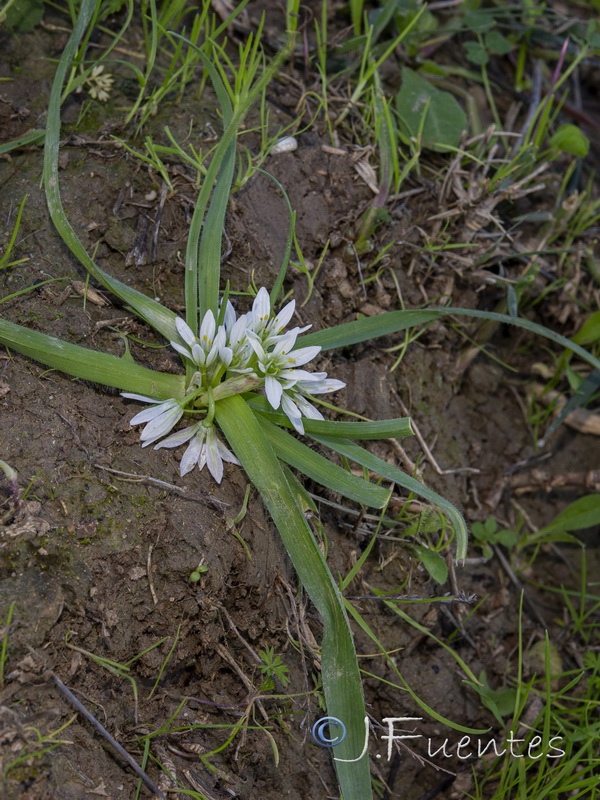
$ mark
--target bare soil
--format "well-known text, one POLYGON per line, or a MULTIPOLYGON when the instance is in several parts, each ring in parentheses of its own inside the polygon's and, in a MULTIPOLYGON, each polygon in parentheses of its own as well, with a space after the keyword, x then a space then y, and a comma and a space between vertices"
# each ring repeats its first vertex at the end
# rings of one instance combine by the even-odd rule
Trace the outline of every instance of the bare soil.
MULTIPOLYGON (((220 487, 205 472, 180 479, 174 453, 140 448, 138 433, 129 426, 135 405, 102 387, 78 382, 5 350, 0 355, 0 457, 17 469, 23 501, 15 511, 7 482, 0 487, 4 522, 0 537, 0 621, 14 602, 0 706, 0 751, 6 800, 152 797, 126 763, 71 705, 52 679, 56 675, 140 764, 145 736, 153 734, 147 773, 158 783, 157 758, 185 787, 213 800, 338 797, 330 752, 313 744, 309 728, 323 713, 311 695, 318 669, 314 646, 321 636, 321 624, 299 587, 277 533, 254 493, 236 539, 226 521, 241 508, 247 481, 239 468, 229 465, 220 487), (254 654, 272 646, 289 668, 290 685, 272 691, 289 699, 256 699, 263 679, 254 654), (231 744, 210 759, 212 770, 198 757, 220 747, 245 714, 246 722, 231 744), (130 680, 107 669, 92 656, 121 664, 130 680), (199 564, 208 567, 197 583, 189 577, 199 564)), ((472 522, 495 514, 510 526, 521 508, 536 527, 545 524, 585 489, 537 490, 516 497, 505 472, 535 455, 534 433, 524 414, 533 362, 545 359, 541 344, 515 330, 497 330, 489 347, 496 360, 480 355, 462 372, 457 368, 468 344, 447 324, 438 324, 410 347, 397 370, 391 371, 400 337, 364 344, 323 358, 324 369, 348 383, 338 402, 372 419, 411 415, 445 473, 440 475, 423 459, 425 482, 457 504, 472 522)), ((348 242, 373 193, 356 173, 354 149, 342 141, 343 155, 326 152, 327 132, 319 123, 301 136, 297 152, 270 157, 266 167, 283 183, 298 214, 297 234, 306 258, 316 265, 327 240, 330 246, 310 297, 306 277, 291 273, 286 286, 298 301, 300 322, 322 327, 399 307, 394 277, 408 308, 449 293, 453 304, 493 308, 496 298, 475 273, 470 249, 431 264, 414 246, 441 208, 436 186, 390 206, 391 221, 378 230, 376 248, 394 240, 382 276, 364 289, 348 242)), ((65 106, 61 180, 63 203, 73 225, 103 268, 175 309, 182 309, 183 252, 196 190, 186 167, 173 172, 175 191, 166 197, 153 254, 152 237, 160 203, 161 181, 109 138, 122 116, 126 86, 118 84, 111 104, 95 106, 76 126, 86 94, 70 96, 65 106)), ((177 371, 176 353, 143 345, 163 343, 104 291, 94 303, 76 290, 85 277, 51 225, 40 186, 42 149, 29 146, 0 161, 3 239, 12 231, 16 205, 28 194, 15 257, 28 257, 26 264, 0 272, 0 295, 30 290, 1 305, 5 318, 87 347, 122 354, 125 333, 138 363, 177 371)), ((372 774, 388 786, 386 798, 465 798, 483 761, 455 757, 459 734, 426 715, 411 698, 359 628, 354 631, 364 670, 368 711, 378 721, 391 716, 421 717, 418 731, 440 745, 446 737, 455 755, 419 760, 404 748, 388 762, 385 743, 371 739, 372 774)), ((434 603, 400 606, 438 638, 449 642, 477 676, 484 669, 492 687, 505 686, 515 663, 520 593, 496 558, 456 568, 457 588, 480 599, 476 612, 434 603)), ((394 656, 398 668, 416 695, 443 717, 500 738, 497 721, 463 682, 464 675, 450 654, 376 600, 356 600, 357 608, 394 656)), ((222 266, 234 290, 245 290, 250 280, 269 286, 278 270, 287 231, 287 209, 271 181, 257 174, 232 199, 226 228, 231 247, 222 266)), ((41 126, 56 58, 65 35, 39 26, 32 34, 2 36, 0 124, 2 142, 41 126)), ((578 586, 579 548, 547 548, 521 578, 529 583, 522 623, 525 643, 539 641, 547 627, 567 670, 581 666, 578 639, 571 632, 560 597, 534 586, 578 586)), ((384 537, 347 595, 373 595, 373 588, 427 598, 450 590, 430 580, 404 543, 384 537)), ((369 530, 340 508, 322 505, 332 573, 347 574, 367 543, 369 530)), ((591 438, 563 426, 548 444, 543 468, 548 477, 599 468, 591 438)), ((198 136, 210 137, 219 120, 190 92, 190 101, 162 109, 146 132, 160 137, 165 122, 183 139, 192 121, 198 136)), ((298 102, 298 88, 282 79, 271 88, 273 126, 298 102)), ((586 533, 590 575, 598 564, 598 541, 586 533)), ((391 443, 381 442, 373 450, 394 463, 402 463, 391 443)), ((467 229, 463 213, 452 223, 457 242, 467 229)), ((406 441, 407 457, 422 460, 419 443, 406 441)), ((566 319, 561 330, 570 335, 576 320, 566 319)), ((543 208, 544 193, 527 201, 543 208)), ((560 178, 547 177, 550 190, 560 178)), ((410 748, 427 758, 422 746, 410 748)))

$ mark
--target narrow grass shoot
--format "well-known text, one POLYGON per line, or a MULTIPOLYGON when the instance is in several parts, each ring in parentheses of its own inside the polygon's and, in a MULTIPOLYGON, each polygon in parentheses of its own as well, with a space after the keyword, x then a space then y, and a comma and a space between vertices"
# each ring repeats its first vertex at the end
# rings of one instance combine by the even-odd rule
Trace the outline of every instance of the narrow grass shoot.
POLYGON ((19 205, 13 229, 3 254, 0 258, 0 270, 6 268, 13 267, 26 262, 30 260, 27 256, 16 260, 8 261, 15 245, 19 230, 24 207, 27 200, 27 196, 26 194, 19 205))

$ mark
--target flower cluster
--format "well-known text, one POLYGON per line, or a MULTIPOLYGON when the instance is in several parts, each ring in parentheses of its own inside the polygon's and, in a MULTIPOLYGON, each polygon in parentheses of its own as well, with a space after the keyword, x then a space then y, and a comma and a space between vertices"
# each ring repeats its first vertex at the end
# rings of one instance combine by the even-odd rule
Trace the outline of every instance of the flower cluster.
POLYGON ((125 397, 153 404, 134 416, 131 425, 146 424, 140 436, 144 447, 154 443, 155 449, 189 444, 179 465, 182 477, 196 465, 201 469, 206 465, 217 482, 221 483, 224 461, 240 463, 217 437, 213 423, 214 411, 213 390, 225 381, 231 383, 242 376, 254 378, 258 386, 263 386, 268 400, 273 409, 281 409, 297 432, 304 434, 302 418, 323 419, 321 414, 307 398, 314 395, 333 392, 346 386, 342 381, 327 378, 324 372, 311 373, 302 368, 321 351, 319 345, 294 349, 299 335, 312 326, 294 328, 284 332, 294 313, 295 301, 290 302, 272 317, 270 297, 266 289, 261 287, 249 312, 238 317, 230 301, 219 313, 222 323, 218 324, 212 311, 207 311, 197 336, 181 318, 176 319, 177 330, 183 344, 171 341, 171 346, 196 369, 184 398, 161 401, 135 394, 123 393, 125 397), (204 419, 163 439, 185 415, 204 414, 204 419))
POLYGON ((101 64, 94 67, 90 75, 86 78, 84 82, 87 87, 90 97, 101 102, 107 102, 114 82, 114 79, 110 73, 103 74, 105 65, 101 64))

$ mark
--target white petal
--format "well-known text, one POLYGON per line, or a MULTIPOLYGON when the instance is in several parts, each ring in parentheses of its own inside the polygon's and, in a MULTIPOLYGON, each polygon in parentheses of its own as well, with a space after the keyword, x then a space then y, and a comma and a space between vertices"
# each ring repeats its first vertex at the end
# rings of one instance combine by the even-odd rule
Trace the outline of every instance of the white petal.
POLYGON ((299 369, 283 369, 278 373, 278 377, 282 380, 293 382, 293 384, 301 381, 308 384, 314 382, 319 383, 321 379, 317 377, 313 379, 313 375, 319 375, 319 373, 311 373, 305 370, 299 369))
POLYGON ((171 340, 170 344, 176 351, 188 359, 193 360, 192 353, 186 348, 176 342, 172 341, 171 340))
POLYGON ((177 330, 182 339, 190 346, 191 346, 198 340, 192 330, 182 318, 176 317, 175 323, 177 330))
POLYGON ((271 311, 271 307, 269 295, 266 288, 262 287, 259 291, 253 303, 252 310, 252 326, 255 331, 263 330, 267 326, 271 311))
POLYGON ((244 341, 246 336, 246 330, 248 321, 246 315, 242 315, 235 323, 230 332, 230 344, 235 347, 244 341))
POLYGON ((183 414, 183 409, 178 405, 166 411, 148 423, 142 431, 140 438, 144 447, 152 443, 163 436, 171 430, 179 420, 183 414))
POLYGON ((318 420, 323 420, 324 418, 322 414, 310 403, 304 398, 299 395, 295 396, 295 400, 303 416, 311 419, 318 420))
POLYGON ((205 315, 200 328, 199 339, 204 350, 210 349, 215 335, 216 325, 213 313, 210 309, 205 315))
POLYGON ((132 393, 121 392, 121 396, 129 399, 133 399, 138 400, 144 402, 157 403, 161 403, 165 401, 159 400, 145 396, 132 393))
POLYGON ((275 410, 279 407, 281 400, 283 389, 279 381, 275 378, 268 375, 265 380, 265 391, 270 404, 275 410))
POLYGON ((206 359, 206 355, 200 344, 197 343, 192 346, 192 359, 194 363, 198 366, 204 366, 206 359))
POLYGON ((233 358, 233 350, 229 347, 222 347, 219 351, 219 358, 222 364, 227 367, 229 366, 233 358))
POLYGON ((266 356, 265 352, 259 340, 253 332, 249 331, 247 333, 247 340, 250 345, 258 357, 263 361, 265 360, 266 356))
POLYGON ((321 350, 321 346, 312 346, 308 347, 302 348, 293 352, 288 359, 288 363, 292 364, 295 366, 302 366, 317 356, 321 350))
POLYGON ((290 331, 278 339, 273 350, 273 356, 279 358, 288 354, 293 349, 298 334, 293 331, 290 331))
POLYGON ((206 430, 201 423, 194 437, 190 443, 183 456, 180 463, 180 474, 182 477, 194 468, 195 465, 198 464, 205 438, 206 430))
POLYGON ((165 439, 159 443, 155 445, 154 449, 167 448, 174 448, 186 443, 188 441, 194 436, 198 429, 198 422, 196 424, 178 431, 165 439))
POLYGON ((173 407, 173 400, 169 400, 162 402, 158 405, 147 408, 135 415, 130 421, 130 425, 135 425, 147 422, 161 415, 173 407))
POLYGON ((287 325, 293 315, 295 308, 295 300, 293 300, 281 309, 269 326, 272 333, 276 335, 279 335, 287 325))
POLYGON ((236 321, 236 314, 232 303, 228 300, 225 308, 225 312, 223 322, 225 328, 227 332, 231 331, 236 321))
POLYGON ((340 390, 346 386, 345 382, 335 379, 323 379, 315 382, 303 381, 299 381, 296 385, 296 389, 304 393, 311 394, 319 394, 328 393, 340 390))
POLYGON ((228 448, 218 440, 217 441, 219 452, 223 460, 237 465, 241 466, 240 462, 228 448))
POLYGON ((223 476, 223 462, 219 450, 216 434, 214 427, 212 427, 208 430, 206 444, 206 462, 210 472, 216 481, 220 484, 223 476))
POLYGON ((297 406, 287 394, 283 394, 282 399, 282 409, 298 433, 304 434, 304 429, 301 418, 301 414, 297 406))

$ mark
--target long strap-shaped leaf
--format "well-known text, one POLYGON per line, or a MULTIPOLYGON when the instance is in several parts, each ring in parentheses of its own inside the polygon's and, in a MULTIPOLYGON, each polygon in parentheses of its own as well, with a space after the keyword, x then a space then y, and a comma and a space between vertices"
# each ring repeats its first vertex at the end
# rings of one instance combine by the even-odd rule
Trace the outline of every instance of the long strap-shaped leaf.
POLYGON ((93 277, 131 307, 142 318, 169 340, 179 340, 175 322, 176 314, 155 301, 111 276, 95 264, 67 219, 60 196, 58 162, 59 149, 61 96, 64 80, 80 42, 97 4, 96 0, 82 0, 80 11, 72 33, 64 49, 57 68, 49 99, 44 152, 44 166, 43 173, 46 196, 51 219, 66 245, 93 277))
POLYGON ((257 419, 277 457, 320 484, 340 493, 351 500, 373 508, 382 508, 389 502, 391 491, 360 478, 341 468, 308 447, 300 441, 259 415, 257 419))
MULTIPOLYGON (((359 422, 352 422, 324 420, 314 420, 306 418, 303 423, 306 433, 327 436, 338 436, 351 439, 370 440, 393 438, 401 438, 414 435, 411 425, 410 418, 398 418, 383 420, 359 422)), ((273 410, 265 396, 256 394, 249 394, 245 397, 252 409, 258 410, 263 417, 281 426, 292 428, 292 424, 285 414, 273 410)))
POLYGON ((415 479, 351 441, 338 438, 311 435, 311 438, 369 469, 433 503, 443 511, 452 522, 455 530, 456 540, 457 559, 462 560, 466 559, 468 532, 464 519, 456 507, 444 498, 415 479))
POLYGON ((369 800, 372 796, 369 765, 367 757, 348 763, 337 759, 356 760, 363 751, 365 734, 364 723, 364 703, 360 676, 353 642, 342 598, 305 518, 298 500, 252 411, 241 397, 235 396, 216 403, 216 418, 231 447, 243 466, 250 480, 258 490, 278 530, 298 576, 321 617, 324 627, 322 647, 322 676, 328 714, 341 720, 347 728, 347 738, 335 748, 336 767, 341 791, 345 800, 369 800))
POLYGON ((113 355, 81 347, 7 321, 0 318, 0 343, 50 367, 76 377, 127 391, 145 394, 157 399, 182 398, 185 393, 185 384, 183 376, 173 375, 152 370, 113 355))
POLYGON ((357 320, 305 335, 300 338, 296 346, 320 345, 325 350, 350 345, 395 333, 451 315, 467 316, 514 325, 525 329, 551 340, 575 353, 597 369, 600 369, 600 360, 569 339, 543 326, 522 318, 474 309, 447 307, 447 308, 397 311, 386 312, 372 317, 357 320))

